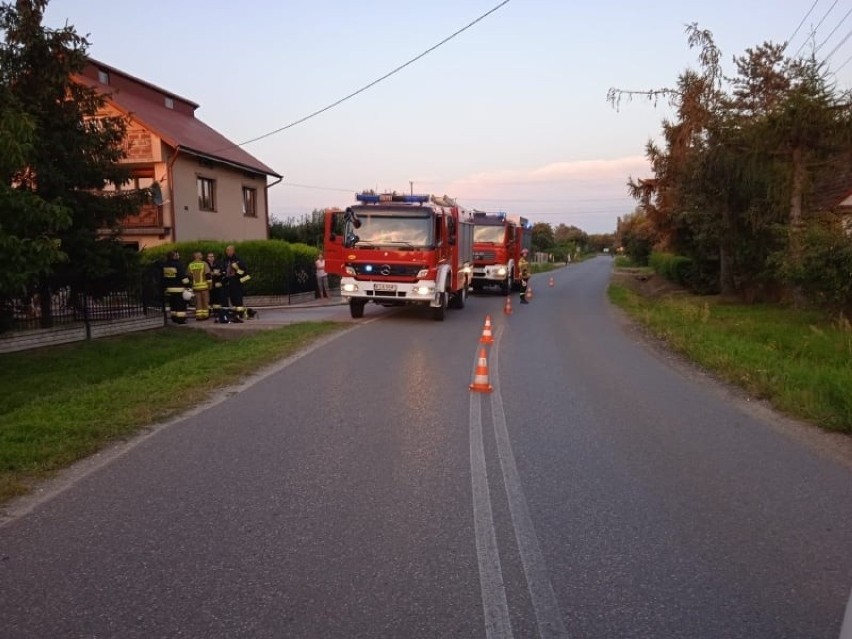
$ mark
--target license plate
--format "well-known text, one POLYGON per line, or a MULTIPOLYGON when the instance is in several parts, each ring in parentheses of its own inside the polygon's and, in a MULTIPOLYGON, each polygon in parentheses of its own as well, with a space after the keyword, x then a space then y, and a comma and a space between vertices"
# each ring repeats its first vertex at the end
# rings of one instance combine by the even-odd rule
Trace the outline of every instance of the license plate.
POLYGON ((374 283, 374 290, 382 292, 395 292, 397 287, 396 284, 382 283, 374 283))

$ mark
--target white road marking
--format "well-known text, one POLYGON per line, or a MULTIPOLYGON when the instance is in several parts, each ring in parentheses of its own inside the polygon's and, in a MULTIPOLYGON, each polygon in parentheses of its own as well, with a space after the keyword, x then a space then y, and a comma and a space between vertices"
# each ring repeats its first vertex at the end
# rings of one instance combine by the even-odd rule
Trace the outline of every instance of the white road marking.
POLYGON ((540 638, 545 639, 568 637, 558 602, 556 598, 529 511, 509 438, 499 381, 498 357, 500 340, 502 333, 502 327, 497 333, 491 353, 490 368, 493 391, 491 395, 492 416, 499 458, 505 485, 511 517, 530 596, 535 612, 540 638))
POLYGON ((513 637, 509 616, 508 606, 494 524, 489 491, 482 432, 481 405, 481 393, 470 393, 470 454, 475 536, 486 635, 486 639, 509 639, 513 637))
POLYGON ((839 639, 852 639, 852 592, 850 592, 850 597, 846 609, 839 637, 839 639))

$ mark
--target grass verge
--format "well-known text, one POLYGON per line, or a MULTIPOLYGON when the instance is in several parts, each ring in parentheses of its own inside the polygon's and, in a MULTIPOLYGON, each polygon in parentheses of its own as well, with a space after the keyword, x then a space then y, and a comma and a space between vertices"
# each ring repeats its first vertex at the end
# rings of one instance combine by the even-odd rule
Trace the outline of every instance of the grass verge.
POLYGON ((259 368, 298 351, 316 339, 340 327, 332 322, 306 323, 249 333, 234 339, 221 339, 200 330, 166 329, 29 352, 0 355, 0 383, 5 390, 0 399, 0 503, 28 491, 32 482, 97 451, 109 442, 129 435, 141 428, 163 420, 204 400, 214 389, 233 384, 259 368))
POLYGON ((689 296, 646 298, 620 284, 612 284, 608 292, 610 300, 671 347, 722 378, 743 388, 755 397, 767 400, 780 410, 830 430, 852 434, 852 329, 848 322, 829 322, 819 313, 766 305, 745 305, 725 303, 703 297, 689 296))

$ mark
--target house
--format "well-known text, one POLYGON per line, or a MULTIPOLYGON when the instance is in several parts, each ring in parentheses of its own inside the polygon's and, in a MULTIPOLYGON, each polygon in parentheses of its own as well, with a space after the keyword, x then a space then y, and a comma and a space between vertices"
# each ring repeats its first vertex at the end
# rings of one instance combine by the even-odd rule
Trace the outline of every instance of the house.
POLYGON ((852 235, 852 157, 845 157, 834 169, 817 181, 812 200, 812 207, 815 212, 836 215, 847 235, 852 235))
POLYGON ((268 189, 284 179, 278 173, 195 117, 196 103, 93 59, 89 59, 86 69, 74 80, 96 89, 107 97, 104 115, 127 117, 126 158, 122 161, 130 167, 132 178, 128 184, 108 186, 107 190, 149 188, 156 182, 163 196, 152 203, 143 205, 138 214, 126 217, 121 226, 121 240, 139 249, 169 242, 205 239, 232 240, 266 239, 268 235, 268 189))

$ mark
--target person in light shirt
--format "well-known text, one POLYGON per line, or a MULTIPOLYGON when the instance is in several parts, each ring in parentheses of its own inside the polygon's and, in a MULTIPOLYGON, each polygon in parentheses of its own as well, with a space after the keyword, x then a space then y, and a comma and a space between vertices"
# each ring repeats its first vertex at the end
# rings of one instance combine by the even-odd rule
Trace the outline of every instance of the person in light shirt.
POLYGON ((320 253, 315 261, 315 265, 317 286, 317 296, 320 298, 325 299, 329 298, 328 276, 326 270, 326 265, 324 257, 322 253, 320 253))

